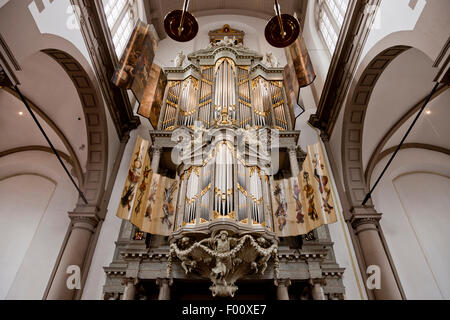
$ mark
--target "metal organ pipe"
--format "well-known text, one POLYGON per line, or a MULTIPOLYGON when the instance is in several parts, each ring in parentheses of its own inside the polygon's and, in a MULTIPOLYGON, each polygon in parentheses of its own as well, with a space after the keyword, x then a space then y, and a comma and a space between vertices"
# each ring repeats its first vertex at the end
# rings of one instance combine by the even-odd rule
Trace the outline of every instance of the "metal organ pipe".
MULTIPOLYGON (((169 81, 169 85, 161 128, 165 130, 172 130, 177 126, 192 126, 196 117, 208 127, 213 126, 213 120, 220 116, 223 108, 227 108, 230 119, 238 119, 237 126, 245 129, 246 125, 262 127, 269 126, 287 130, 287 117, 284 105, 283 87, 279 81, 269 81, 264 79, 263 75, 251 80, 248 66, 238 66, 229 58, 220 58, 215 65, 206 66, 200 65, 202 79, 198 80, 190 76, 183 81, 169 81)), ((270 219, 266 217, 271 211, 269 203, 271 194, 270 185, 260 168, 250 167, 246 160, 240 160, 235 157, 236 147, 233 141, 222 140, 217 142, 215 156, 202 167, 193 167, 185 172, 182 192, 185 205, 179 219, 185 223, 192 223, 199 216, 201 223, 209 220, 212 205, 215 215, 231 217, 233 211, 238 221, 247 220, 248 224, 265 222, 271 224, 270 219)))
POLYGON ((216 108, 216 112, 215 114, 216 118, 220 115, 222 108, 226 108, 231 118, 235 120, 235 116, 236 96, 236 81, 237 75, 235 71, 234 66, 228 58, 223 58, 218 61, 219 65, 216 72, 215 79, 215 98, 214 100, 216 108))
POLYGON ((220 215, 224 216, 230 214, 234 210, 233 197, 234 199, 233 180, 233 157, 231 152, 225 142, 221 142, 221 144, 217 146, 216 164, 215 181, 215 211, 220 215))

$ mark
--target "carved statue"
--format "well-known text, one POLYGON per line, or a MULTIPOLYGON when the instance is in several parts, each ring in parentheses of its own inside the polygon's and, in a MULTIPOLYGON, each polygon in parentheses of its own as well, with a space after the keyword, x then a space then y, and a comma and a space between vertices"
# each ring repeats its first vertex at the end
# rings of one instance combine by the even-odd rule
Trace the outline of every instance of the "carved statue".
POLYGON ((226 231, 222 230, 219 234, 219 235, 214 238, 214 243, 216 246, 216 251, 220 253, 228 252, 230 249, 230 242, 233 240, 228 238, 228 234, 226 231))
POLYGON ((183 53, 183 51, 180 51, 177 55, 174 60, 174 66, 177 67, 181 68, 183 64, 186 57, 183 53))
POLYGON ((234 46, 235 42, 235 38, 234 36, 231 40, 228 36, 224 36, 224 38, 217 43, 217 45, 232 46, 234 46))
MULTIPOLYGON (((218 236, 213 237, 213 246, 217 253, 228 253, 231 249, 231 243, 235 244, 237 240, 233 238, 229 238, 227 231, 221 230, 218 236)), ((216 279, 223 280, 227 273, 232 267, 231 257, 229 256, 224 257, 218 256, 216 259, 216 266, 212 269, 211 276, 216 279)))
POLYGON ((231 46, 241 50, 248 50, 250 49, 242 44, 244 43, 240 42, 236 43, 236 37, 230 38, 227 36, 223 36, 225 37, 221 40, 217 42, 211 42, 208 44, 206 49, 211 49, 220 46, 231 46))
MULTIPOLYGON (((199 241, 193 241, 188 237, 183 237, 176 242, 171 244, 171 255, 177 256, 181 261, 181 265, 186 273, 196 272, 199 275, 210 279, 213 284, 210 288, 213 296, 233 296, 238 288, 234 282, 247 274, 263 273, 266 269, 268 260, 272 257, 276 257, 277 245, 276 241, 270 241, 261 236, 244 235, 239 238, 231 237, 227 230, 222 230, 217 233, 215 231, 209 238, 205 238, 199 241)), ((278 268, 275 261, 274 269, 275 277, 278 271, 278 268)), ((170 273, 169 264, 168 265, 168 275, 170 273)))
POLYGON ((265 56, 266 60, 266 65, 273 68, 278 67, 280 65, 277 58, 271 53, 273 52, 267 52, 265 56))
POLYGON ((182 259, 181 265, 185 272, 185 274, 191 273, 197 266, 197 262, 195 260, 191 260, 189 257, 187 258, 182 259))

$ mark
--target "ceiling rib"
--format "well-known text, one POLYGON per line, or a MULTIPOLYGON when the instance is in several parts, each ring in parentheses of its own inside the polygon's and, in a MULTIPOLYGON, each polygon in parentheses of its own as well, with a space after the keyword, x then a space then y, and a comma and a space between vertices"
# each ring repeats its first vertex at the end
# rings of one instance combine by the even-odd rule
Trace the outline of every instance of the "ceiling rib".
MULTIPOLYGON (((372 153, 369 161, 365 171, 365 175, 366 181, 370 180, 372 173, 376 165, 379 161, 382 151, 385 146, 390 139, 401 126, 417 112, 421 107, 427 98, 428 97, 424 97, 404 114, 400 117, 398 121, 390 128, 377 145, 375 149, 372 153)), ((432 96, 430 102, 436 98, 447 90, 450 87, 446 85, 442 85, 432 96)))
MULTIPOLYGON (((68 152, 73 162, 73 167, 75 171, 75 176, 78 177, 80 185, 84 185, 84 178, 82 169, 78 158, 73 148, 67 138, 61 130, 51 118, 35 104, 29 99, 25 96, 26 99, 31 109, 43 119, 50 128, 52 128, 57 135, 61 140, 68 152)), ((15 98, 20 99, 17 93, 13 90, 9 88, 3 87, 2 89, 15 97, 15 98)))

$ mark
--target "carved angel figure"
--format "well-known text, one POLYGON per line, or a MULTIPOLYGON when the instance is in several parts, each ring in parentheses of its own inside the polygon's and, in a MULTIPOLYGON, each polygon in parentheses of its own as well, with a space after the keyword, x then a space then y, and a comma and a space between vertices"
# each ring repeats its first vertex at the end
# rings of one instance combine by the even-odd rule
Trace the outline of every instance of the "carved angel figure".
POLYGON ((221 230, 218 235, 214 237, 215 249, 217 251, 220 253, 224 253, 230 251, 231 247, 235 246, 238 240, 239 239, 237 239, 233 237, 229 237, 228 232, 224 230, 221 230))
POLYGON ((216 44, 218 45, 233 46, 235 43, 235 38, 231 39, 227 36, 224 36, 223 40, 221 40, 216 44))
POLYGON ((177 55, 174 60, 174 66, 177 67, 181 68, 183 64, 186 57, 183 52, 184 51, 180 51, 177 55))
POLYGON ((266 65, 273 68, 278 67, 279 67, 279 63, 277 58, 271 53, 273 52, 267 52, 265 56, 266 60, 266 65))
MULTIPOLYGON (((213 245, 214 250, 218 253, 228 253, 231 249, 231 244, 235 245, 237 239, 229 237, 227 231, 221 230, 219 234, 212 239, 213 245)), ((223 279, 231 269, 232 265, 231 261, 231 257, 223 257, 225 258, 216 257, 216 265, 212 270, 211 275, 216 279, 223 279)))

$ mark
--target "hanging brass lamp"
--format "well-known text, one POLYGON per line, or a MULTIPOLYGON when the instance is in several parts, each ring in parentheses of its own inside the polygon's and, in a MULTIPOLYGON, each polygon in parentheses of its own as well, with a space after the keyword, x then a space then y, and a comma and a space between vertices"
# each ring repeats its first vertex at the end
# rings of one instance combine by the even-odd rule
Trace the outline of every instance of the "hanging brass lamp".
POLYGON ((194 39, 198 32, 199 28, 198 23, 196 19, 192 14, 187 11, 189 4, 189 0, 184 0, 183 9, 181 10, 174 10, 167 14, 164 20, 164 27, 166 32, 169 37, 176 41, 181 42, 186 42, 194 39))
POLYGON ((281 14, 281 10, 277 0, 274 0, 274 8, 276 15, 270 20, 266 26, 265 31, 265 36, 267 41, 273 46, 279 48, 287 47, 295 41, 299 35, 300 31, 300 26, 296 18, 288 14, 281 14))

